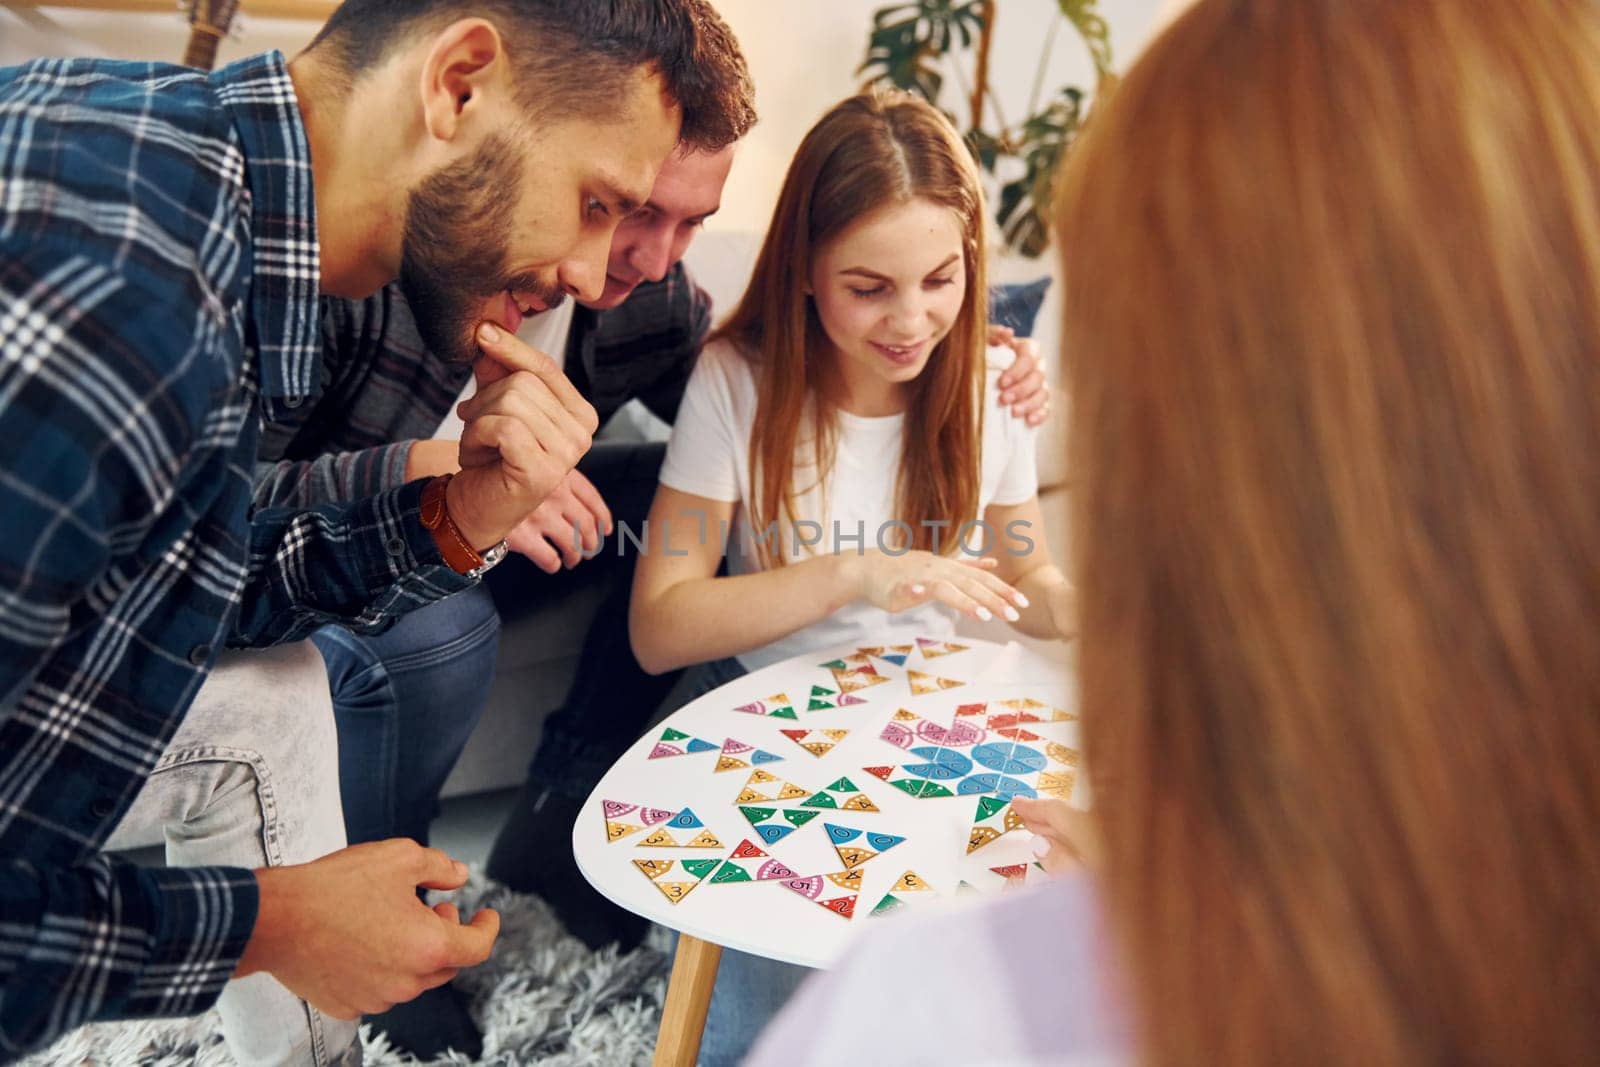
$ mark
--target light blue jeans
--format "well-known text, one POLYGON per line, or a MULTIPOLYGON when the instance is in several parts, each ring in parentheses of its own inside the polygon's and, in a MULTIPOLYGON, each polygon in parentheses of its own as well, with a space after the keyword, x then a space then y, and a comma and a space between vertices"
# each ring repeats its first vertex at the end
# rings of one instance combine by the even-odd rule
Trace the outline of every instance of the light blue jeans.
MULTIPOLYGON (((722 954, 697 1062, 700 1067, 733 1067, 742 1062, 767 1024, 787 1002, 811 969, 727 949, 722 954)), ((686 684, 686 703, 748 673, 738 661, 731 658, 692 667, 686 684)))
MULTIPOLYGON (((258 651, 229 651, 219 658, 156 767, 104 848, 115 852, 146 842, 157 827, 163 832, 169 866, 225 866, 249 869, 305 863, 345 847, 340 805, 336 732, 323 660, 309 641, 258 651)), ((229 1051, 244 1066, 361 1063, 356 1022, 331 1019, 296 997, 267 973, 228 982, 217 1005, 229 1051)))

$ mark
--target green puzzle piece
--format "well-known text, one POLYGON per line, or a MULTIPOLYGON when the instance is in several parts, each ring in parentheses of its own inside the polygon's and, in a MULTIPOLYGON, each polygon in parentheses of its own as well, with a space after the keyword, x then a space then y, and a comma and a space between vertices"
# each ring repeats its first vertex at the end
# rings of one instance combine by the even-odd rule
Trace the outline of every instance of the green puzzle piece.
POLYGON ((826 786, 826 790, 833 792, 850 793, 859 792, 859 789, 846 777, 842 777, 830 785, 826 786))
POLYGON ((835 691, 826 688, 819 685, 813 685, 810 696, 814 697, 835 695, 835 691))
POLYGON ((801 803, 803 807, 837 809, 837 804, 827 792, 819 792, 801 803))
POLYGON ((750 882, 754 881, 750 874, 741 867, 729 861, 722 861, 722 867, 714 874, 710 880, 712 884, 717 884, 739 882, 750 882))
POLYGON ((1009 801, 999 797, 990 796, 978 798, 977 814, 973 822, 980 822, 990 818, 1005 808, 1009 801))
POLYGON ((773 717, 797 720, 798 716, 792 707, 786 706, 769 712, 769 717, 773 717))
POLYGON ((688 739, 690 735, 671 728, 666 728, 660 738, 661 741, 674 741, 688 739))
POLYGON ((807 711, 828 710, 834 708, 834 705, 818 699, 813 698, 810 703, 807 711))
POLYGON ((787 809, 782 812, 784 818, 796 827, 802 826, 821 812, 817 810, 809 810, 787 809))
POLYGON ((681 860, 680 864, 682 868, 698 880, 702 879, 723 861, 715 859, 696 859, 692 860, 681 860))
POLYGON ((884 898, 872 909, 871 915, 878 915, 892 911, 898 908, 906 906, 904 901, 891 894, 886 894, 884 898))
POLYGON ((838 670, 842 670, 847 669, 848 665, 841 659, 837 659, 820 665, 823 669, 838 670))
POLYGON ((739 809, 753 826, 757 825, 772 817, 778 809, 749 806, 740 806, 739 809))
POLYGON ((888 783, 915 798, 932 797, 948 797, 956 795, 949 790, 936 782, 923 779, 905 778, 888 783))

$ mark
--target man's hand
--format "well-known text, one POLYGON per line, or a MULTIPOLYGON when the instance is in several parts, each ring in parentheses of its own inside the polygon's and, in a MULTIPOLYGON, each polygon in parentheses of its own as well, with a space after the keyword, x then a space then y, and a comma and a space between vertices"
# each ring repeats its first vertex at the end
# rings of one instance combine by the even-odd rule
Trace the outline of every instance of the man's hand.
POLYGON ((260 902, 256 926, 234 977, 265 971, 274 975, 284 986, 330 1016, 346 1019, 380 1012, 451 980, 459 969, 486 961, 500 928, 497 912, 483 908, 464 926, 453 905, 442 903, 431 909, 417 898, 416 887, 453 890, 467 882, 467 868, 441 852, 402 838, 350 846, 308 864, 257 870, 260 902))
POLYGON ((484 355, 474 370, 480 386, 474 396, 457 407, 465 426, 460 448, 461 472, 447 485, 446 505, 453 522, 471 546, 481 549, 498 542, 542 503, 563 481, 589 447, 598 424, 597 414, 552 360, 502 329, 487 323, 479 327, 478 339, 484 355))
POLYGON ((613 518, 599 492, 582 473, 574 468, 560 486, 507 536, 509 548, 526 556, 547 573, 555 574, 564 566, 570 570, 599 548, 601 536, 610 536, 613 530, 613 518))
POLYGON ((1031 339, 1017 338, 1010 327, 991 326, 988 341, 989 345, 1011 347, 1016 354, 1014 361, 999 378, 1000 403, 1010 406, 1013 415, 1024 420, 1032 428, 1045 423, 1049 413, 1050 393, 1037 343, 1031 339))

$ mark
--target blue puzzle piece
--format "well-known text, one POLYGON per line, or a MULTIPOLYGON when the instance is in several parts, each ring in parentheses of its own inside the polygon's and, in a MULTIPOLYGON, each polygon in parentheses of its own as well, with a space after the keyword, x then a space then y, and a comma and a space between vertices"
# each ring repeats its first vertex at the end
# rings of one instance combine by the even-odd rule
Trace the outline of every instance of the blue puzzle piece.
POLYGON ((752 763, 758 765, 771 762, 780 761, 785 758, 762 750, 758 750, 750 757, 752 763))
POLYGON ((696 753, 708 751, 720 751, 720 746, 701 739, 696 738, 690 740, 686 747, 687 753, 696 753))
POLYGON ((976 746, 972 749, 972 759, 981 766, 1008 775, 1026 774, 1046 770, 1047 758, 1039 751, 1010 741, 1002 742, 992 742, 976 746))
POLYGON ((773 822, 753 827, 760 837, 769 845, 774 844, 793 831, 795 827, 786 824, 773 822))
MULTIPOLYGON (((954 777, 959 777, 968 774, 972 769, 972 762, 966 755, 953 749, 935 745, 922 745, 910 749, 911 754, 936 765, 948 768, 955 772, 954 777)), ((930 774, 923 777, 932 777, 930 774)))
POLYGON ((696 829, 703 828, 704 824, 698 818, 689 808, 684 808, 668 821, 668 826, 679 829, 696 829))
POLYGON ((905 764, 904 769, 907 773, 927 780, 944 781, 950 781, 962 778, 963 772, 947 765, 932 763, 905 764))
POLYGON ((998 786, 1001 776, 994 773, 982 773, 972 775, 961 780, 957 787, 957 795, 983 795, 993 793, 998 786))
POLYGON ((1006 777, 1000 777, 993 794, 1002 799, 1009 800, 1017 796, 1021 796, 1032 799, 1037 799, 1037 792, 1033 787, 1014 778, 1006 777))

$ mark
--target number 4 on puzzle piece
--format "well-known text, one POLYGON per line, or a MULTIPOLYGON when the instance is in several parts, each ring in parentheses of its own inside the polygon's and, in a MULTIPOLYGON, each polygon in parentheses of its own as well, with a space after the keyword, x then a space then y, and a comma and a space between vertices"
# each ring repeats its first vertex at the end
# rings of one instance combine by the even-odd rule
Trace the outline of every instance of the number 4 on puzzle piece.
POLYGON ((879 854, 904 841, 902 836, 825 823, 824 826, 846 870, 852 870, 879 854))
POLYGON ((648 877, 659 891, 674 905, 680 903, 721 862, 713 859, 677 861, 682 869, 695 880, 689 882, 661 880, 672 868, 675 861, 650 859, 632 861, 637 868, 648 877))
POLYGON ((1011 809, 1010 802, 996 797, 979 797, 967 848, 969 855, 1006 834, 1024 828, 1021 817, 1011 809))

